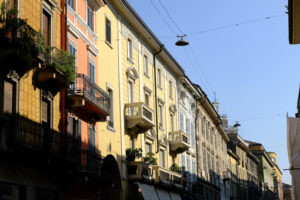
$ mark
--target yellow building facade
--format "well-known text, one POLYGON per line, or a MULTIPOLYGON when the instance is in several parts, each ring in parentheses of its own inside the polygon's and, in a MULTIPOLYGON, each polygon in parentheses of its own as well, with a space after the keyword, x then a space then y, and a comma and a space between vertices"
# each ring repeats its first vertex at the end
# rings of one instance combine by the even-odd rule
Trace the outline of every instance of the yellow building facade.
POLYGON ((139 190, 132 180, 138 181, 142 184, 145 184, 143 176, 139 170, 132 172, 133 168, 150 171, 146 179, 153 184, 144 186, 154 189, 154 185, 161 190, 160 186, 161 182, 166 181, 167 186, 171 186, 173 181, 177 182, 178 188, 173 189, 169 187, 170 192, 174 192, 185 189, 183 182, 184 178, 182 174, 170 170, 171 166, 179 166, 178 151, 170 151, 170 132, 174 132, 179 131, 177 125, 177 86, 176 82, 178 77, 184 75, 183 71, 176 61, 162 45, 156 37, 144 23, 126 1, 106 1, 106 5, 96 13, 98 38, 97 43, 97 48, 99 49, 98 62, 98 81, 101 88, 106 88, 108 92, 112 95, 111 108, 111 112, 106 123, 99 123, 98 130, 100 134, 99 141, 99 149, 104 156, 111 154, 117 159, 121 173, 122 185, 122 191, 120 195, 122 199, 133 199, 140 198, 141 193, 137 191, 143 191, 143 185, 139 190), (131 151, 141 149, 141 155, 132 160, 129 159, 130 149, 131 151), (145 165, 145 156, 157 162, 145 165), (165 180, 163 180, 161 173, 167 176, 165 180))

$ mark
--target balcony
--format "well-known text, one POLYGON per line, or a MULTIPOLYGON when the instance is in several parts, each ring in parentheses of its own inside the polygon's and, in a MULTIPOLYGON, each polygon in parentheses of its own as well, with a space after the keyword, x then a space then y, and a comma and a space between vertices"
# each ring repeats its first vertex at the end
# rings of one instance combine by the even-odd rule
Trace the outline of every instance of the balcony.
POLYGON ((0 119, 0 152, 6 155, 10 158, 14 155, 28 164, 28 159, 32 159, 34 162, 43 163, 43 162, 55 166, 55 165, 62 169, 65 167, 73 167, 77 163, 79 158, 78 156, 79 142, 75 139, 70 136, 63 134, 52 129, 35 122, 23 117, 17 116, 8 116, 2 115, 0 119))
POLYGON ((152 168, 148 164, 141 162, 137 162, 133 161, 127 163, 127 176, 129 180, 136 181, 146 181, 150 182, 152 179, 152 168))
POLYGON ((81 150, 81 172, 85 173, 92 176, 99 177, 101 176, 101 168, 103 160, 101 156, 97 152, 89 150, 81 150))
POLYGON ((39 59, 38 58, 39 50, 36 41, 36 37, 38 34, 38 32, 28 25, 26 21, 17 17, 8 7, 4 7, 4 12, 1 12, 0 17, 0 66, 1 64, 0 72, 3 74, 8 74, 12 70, 16 71, 20 78, 26 73, 32 69, 38 66, 39 59))
POLYGON ((69 55, 65 52, 57 48, 53 47, 48 47, 48 46, 41 49, 46 48, 48 50, 43 50, 40 57, 44 61, 42 65, 36 70, 34 76, 34 80, 35 86, 41 89, 53 92, 54 93, 61 90, 69 87, 69 85, 73 83, 74 79, 74 71, 75 67, 74 62, 74 57, 69 55))
POLYGON ((154 126, 153 119, 153 110, 148 107, 147 105, 142 102, 138 102, 136 103, 129 103, 125 105, 125 116, 126 128, 129 129, 135 133, 143 133, 150 129, 154 126))
POLYGON ((110 98, 107 93, 94 83, 90 81, 88 77, 83 74, 77 74, 76 78, 74 83, 69 90, 68 95, 70 100, 69 104, 75 114, 81 119, 88 122, 92 120, 101 121, 106 121, 106 117, 110 112, 110 98))
POLYGON ((171 132, 169 133, 169 137, 170 151, 171 151, 177 154, 183 153, 183 152, 188 150, 190 147, 188 140, 188 136, 182 131, 179 131, 175 132, 171 132))
POLYGON ((187 187, 187 177, 181 174, 162 168, 158 166, 154 166, 152 167, 153 173, 153 179, 155 184, 159 184, 170 187, 173 187, 180 190, 185 190, 187 187))

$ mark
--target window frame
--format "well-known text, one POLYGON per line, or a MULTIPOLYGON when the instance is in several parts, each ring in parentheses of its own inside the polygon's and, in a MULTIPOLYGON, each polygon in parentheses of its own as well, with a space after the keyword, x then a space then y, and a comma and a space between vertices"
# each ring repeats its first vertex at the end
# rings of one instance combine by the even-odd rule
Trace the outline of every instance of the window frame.
POLYGON ((88 8, 86 10, 87 14, 87 20, 86 22, 88 27, 93 31, 94 31, 94 19, 95 21, 94 17, 94 13, 92 9, 87 5, 86 7, 88 8), (91 22, 90 20, 89 16, 90 18, 91 16, 91 22), (91 14, 90 16, 88 15, 91 14))
POLYGON ((114 116, 114 91, 112 87, 108 85, 107 86, 107 91, 110 97, 110 111, 109 120, 107 120, 107 126, 109 130, 115 131, 114 116), (111 95, 110 93, 111 90, 111 95))
POLYGON ((108 43, 111 47, 112 43, 112 26, 111 21, 106 15, 105 18, 105 39, 106 43, 108 43), (107 33, 108 29, 107 30, 108 26, 109 24, 109 41, 108 38, 108 31, 107 33))
POLYGON ((158 87, 162 89, 162 76, 161 78, 162 74, 161 69, 158 68, 157 70, 158 78, 157 76, 158 80, 158 87))
POLYGON ((131 61, 133 61, 133 42, 131 38, 128 38, 127 41, 127 58, 131 61))
POLYGON ((144 73, 148 78, 149 76, 149 66, 148 62, 149 64, 148 60, 148 56, 145 54, 143 59, 144 65, 144 73))
POLYGON ((172 80, 169 80, 169 98, 172 99, 173 99, 173 87, 172 80))
POLYGON ((68 6, 74 10, 75 11, 76 4, 75 0, 67 0, 68 2, 67 1, 68 6), (70 2, 72 2, 72 5, 70 5, 70 2))

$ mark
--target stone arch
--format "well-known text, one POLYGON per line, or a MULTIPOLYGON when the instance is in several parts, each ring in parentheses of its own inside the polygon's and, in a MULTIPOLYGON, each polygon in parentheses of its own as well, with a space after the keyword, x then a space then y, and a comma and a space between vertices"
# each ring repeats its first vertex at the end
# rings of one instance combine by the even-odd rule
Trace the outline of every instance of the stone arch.
POLYGON ((128 67, 126 71, 126 73, 127 77, 133 80, 134 82, 137 78, 138 80, 138 74, 135 68, 133 67, 128 67))

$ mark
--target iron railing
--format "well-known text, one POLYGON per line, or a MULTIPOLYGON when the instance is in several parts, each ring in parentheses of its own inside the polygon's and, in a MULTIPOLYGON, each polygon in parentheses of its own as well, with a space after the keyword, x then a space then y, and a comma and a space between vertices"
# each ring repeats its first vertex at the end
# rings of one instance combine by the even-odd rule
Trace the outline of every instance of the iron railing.
POLYGON ((103 162, 103 158, 97 152, 90 150, 81 150, 81 171, 84 172, 85 172, 91 175, 97 176, 101 176, 101 169, 103 162))
POLYGON ((76 139, 71 136, 58 132, 52 129, 45 125, 40 124, 32 121, 26 118, 18 116, 2 116, 0 122, 0 139, 1 137, 0 145, 2 150, 16 151, 26 149, 32 152, 36 152, 43 153, 44 155, 60 157, 60 158, 76 162, 77 160, 78 151, 80 146, 80 142, 76 139))
POLYGON ((108 114, 110 113, 110 98, 108 94, 86 76, 83 74, 77 74, 74 82, 69 90, 69 95, 78 95, 83 96, 95 104, 101 109, 108 114))

